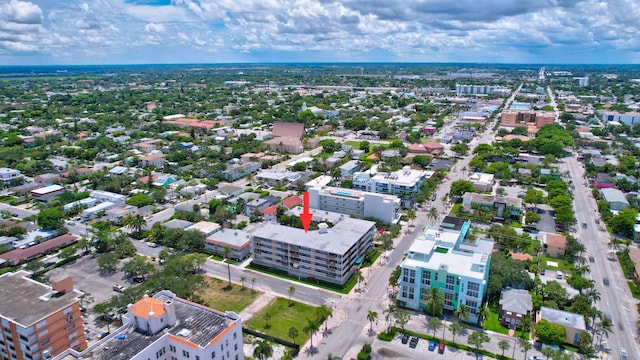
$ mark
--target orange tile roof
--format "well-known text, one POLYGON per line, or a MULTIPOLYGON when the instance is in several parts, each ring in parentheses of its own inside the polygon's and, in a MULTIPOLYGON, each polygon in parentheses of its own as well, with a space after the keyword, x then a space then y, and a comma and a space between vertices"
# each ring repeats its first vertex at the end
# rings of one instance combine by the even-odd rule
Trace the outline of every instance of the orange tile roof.
POLYGON ((129 311, 136 316, 146 319, 149 319, 149 313, 153 312, 156 318, 160 316, 165 314, 164 303, 160 300, 149 297, 144 297, 133 305, 129 311))
POLYGON ((290 209, 298 205, 303 202, 303 199, 296 195, 294 195, 282 200, 282 205, 290 209))
POLYGON ((220 339, 221 339, 235 327, 236 323, 234 322, 232 322, 228 327, 221 332, 215 337, 211 340, 209 344, 212 345, 216 344, 220 339))
POLYGON ((565 236, 556 234, 548 233, 546 236, 546 242, 548 246, 551 246, 559 248, 565 248, 567 243, 566 237, 565 236))
POLYGON ((262 210, 261 213, 264 215, 276 215, 277 211, 277 207, 276 205, 272 205, 262 210))
POLYGON ((175 341, 192 348, 197 349, 198 349, 198 345, 197 345, 190 341, 180 337, 173 334, 168 334, 168 336, 171 340, 175 341))

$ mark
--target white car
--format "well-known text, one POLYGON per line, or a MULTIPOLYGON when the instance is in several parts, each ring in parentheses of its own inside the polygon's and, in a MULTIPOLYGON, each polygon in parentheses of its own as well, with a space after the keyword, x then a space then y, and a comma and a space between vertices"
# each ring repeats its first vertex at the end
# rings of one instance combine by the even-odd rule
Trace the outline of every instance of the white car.
POLYGON ((626 360, 628 359, 628 355, 625 349, 621 347, 619 351, 620 357, 622 360, 626 360))

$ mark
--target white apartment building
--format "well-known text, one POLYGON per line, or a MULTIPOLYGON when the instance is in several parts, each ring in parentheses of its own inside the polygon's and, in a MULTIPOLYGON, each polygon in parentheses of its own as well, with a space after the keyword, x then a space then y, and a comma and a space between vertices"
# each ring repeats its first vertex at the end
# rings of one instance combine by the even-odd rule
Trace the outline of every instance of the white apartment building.
POLYGON ((630 112, 622 113, 611 111, 600 111, 602 121, 606 123, 609 122, 616 122, 627 125, 632 126, 636 124, 640 123, 640 112, 630 112))
POLYGON ((111 202, 117 205, 121 206, 125 204, 127 197, 123 195, 111 192, 99 190, 94 190, 90 192, 90 197, 99 201, 100 202, 111 202))
POLYGON ((482 192, 491 192, 493 188, 495 181, 495 175, 493 174, 475 172, 469 177, 469 181, 476 190, 482 192))
POLYGON ((227 311, 223 313, 180 298, 168 290, 163 290, 151 297, 146 295, 134 304, 128 305, 127 314, 122 316, 123 325, 107 337, 82 352, 69 351, 54 359, 77 359, 90 358, 96 360, 123 360, 174 359, 207 360, 212 359, 239 360, 244 359, 242 329, 242 320, 236 313, 227 311))
POLYGON ((491 254, 493 247, 493 241, 486 239, 478 239, 473 243, 463 242, 470 228, 470 221, 450 216, 446 216, 440 226, 430 226, 424 229, 411 246, 405 259, 401 265, 402 272, 399 281, 400 289, 398 300, 406 307, 417 310, 425 308, 425 302, 430 289, 434 287, 438 288, 444 297, 444 309, 453 311, 459 308, 463 303, 470 313, 469 322, 477 323, 478 319, 477 315, 483 301, 487 288, 491 254))
POLYGON ((353 187, 358 190, 382 194, 391 194, 402 197, 410 195, 419 191, 420 187, 428 177, 432 176, 435 172, 429 171, 413 169, 406 165, 402 170, 389 173, 379 172, 372 176, 368 172, 355 173, 353 181, 353 187))
POLYGON ((359 218, 372 217, 380 220, 386 223, 393 223, 400 218, 397 212, 401 205, 401 199, 394 195, 388 195, 343 188, 326 186, 324 187, 316 187, 308 189, 309 197, 309 204, 310 208, 335 212, 349 215, 353 215, 359 218))
POLYGON ((9 168, 0 168, 0 181, 5 182, 11 182, 22 179, 24 177, 23 176, 19 170, 17 170, 9 168))
POLYGON ((286 271, 289 275, 320 280, 341 285, 345 284, 361 264, 368 249, 372 248, 375 229, 375 222, 350 218, 342 215, 330 228, 325 224, 321 224, 320 230, 309 230, 307 234, 301 229, 270 223, 265 223, 254 231, 251 246, 254 257, 253 263, 286 271))

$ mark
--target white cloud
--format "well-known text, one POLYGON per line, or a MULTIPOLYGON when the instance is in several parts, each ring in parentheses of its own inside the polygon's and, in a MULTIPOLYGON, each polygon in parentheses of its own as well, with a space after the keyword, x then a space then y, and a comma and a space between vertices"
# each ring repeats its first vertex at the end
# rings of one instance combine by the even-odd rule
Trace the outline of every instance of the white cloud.
POLYGON ((149 32, 150 33, 161 33, 165 32, 165 28, 164 24, 153 23, 149 23, 144 26, 145 31, 149 32))

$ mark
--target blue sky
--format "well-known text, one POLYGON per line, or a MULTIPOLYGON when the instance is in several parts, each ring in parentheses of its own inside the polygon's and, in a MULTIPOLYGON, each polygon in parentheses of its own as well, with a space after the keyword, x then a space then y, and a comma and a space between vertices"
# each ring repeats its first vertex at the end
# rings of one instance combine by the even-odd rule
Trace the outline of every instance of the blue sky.
POLYGON ((640 2, 635 0, 420 0, 75 0, 0 0, 0 65, 191 63, 280 62, 464 62, 487 63, 585 63, 640 63, 640 2))

